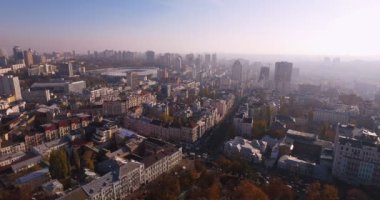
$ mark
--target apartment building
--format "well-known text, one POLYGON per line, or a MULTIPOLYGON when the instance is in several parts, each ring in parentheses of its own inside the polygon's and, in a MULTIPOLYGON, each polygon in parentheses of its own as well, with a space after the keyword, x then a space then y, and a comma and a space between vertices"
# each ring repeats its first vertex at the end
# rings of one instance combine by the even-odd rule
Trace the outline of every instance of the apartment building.
POLYGON ((352 125, 343 125, 339 124, 337 128, 336 133, 333 165, 332 174, 337 178, 345 182, 352 184, 356 184, 380 186, 380 139, 378 135, 365 129, 355 127, 352 125))

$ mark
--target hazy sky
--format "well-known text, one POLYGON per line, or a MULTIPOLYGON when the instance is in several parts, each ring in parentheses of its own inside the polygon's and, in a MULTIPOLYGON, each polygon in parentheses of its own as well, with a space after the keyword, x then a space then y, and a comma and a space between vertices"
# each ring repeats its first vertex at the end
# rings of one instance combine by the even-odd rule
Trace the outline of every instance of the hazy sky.
POLYGON ((380 1, 375 0, 219 0, 87 0, 2 0, 0 4, 0 47, 7 49, 8 53, 13 45, 19 45, 25 49, 30 47, 39 51, 66 50, 76 50, 80 52, 109 49, 143 51, 150 49, 160 52, 211 52, 257 54, 282 54, 343 55, 366 56, 380 55, 380 1))

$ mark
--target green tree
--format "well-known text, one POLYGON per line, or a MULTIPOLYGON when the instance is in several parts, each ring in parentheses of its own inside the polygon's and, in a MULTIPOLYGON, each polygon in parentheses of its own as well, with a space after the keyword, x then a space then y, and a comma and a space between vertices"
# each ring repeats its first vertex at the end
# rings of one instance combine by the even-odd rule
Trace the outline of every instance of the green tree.
POLYGON ((49 160, 49 170, 51 175, 53 179, 64 179, 70 176, 71 173, 70 168, 70 164, 68 159, 67 152, 63 149, 59 149, 51 152, 49 160))

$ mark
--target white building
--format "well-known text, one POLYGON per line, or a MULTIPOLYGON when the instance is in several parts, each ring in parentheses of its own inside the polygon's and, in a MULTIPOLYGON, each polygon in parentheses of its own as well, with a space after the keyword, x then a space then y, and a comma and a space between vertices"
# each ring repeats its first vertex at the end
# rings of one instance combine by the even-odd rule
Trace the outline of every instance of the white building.
POLYGON ((277 165, 279 169, 282 169, 291 172, 308 176, 312 176, 313 175, 313 171, 316 164, 302 160, 299 159, 295 157, 287 155, 284 155, 280 157, 280 158, 277 165))
POLYGON ((351 184, 358 184, 380 186, 380 139, 378 135, 365 129, 360 129, 350 125, 338 125, 336 133, 333 165, 332 174, 337 178, 351 184))
POLYGON ((241 157, 247 160, 248 161, 256 163, 260 163, 262 160, 262 153, 265 151, 266 147, 266 143, 261 141, 253 140, 255 141, 249 141, 240 137, 235 137, 235 138, 226 142, 224 146, 224 152, 227 156, 236 157, 241 157))
POLYGON ((125 164, 120 166, 119 169, 109 172, 101 177, 81 187, 83 188, 89 200, 105 200, 122 199, 139 188, 142 182, 143 177, 144 165, 138 162, 128 162, 125 164))

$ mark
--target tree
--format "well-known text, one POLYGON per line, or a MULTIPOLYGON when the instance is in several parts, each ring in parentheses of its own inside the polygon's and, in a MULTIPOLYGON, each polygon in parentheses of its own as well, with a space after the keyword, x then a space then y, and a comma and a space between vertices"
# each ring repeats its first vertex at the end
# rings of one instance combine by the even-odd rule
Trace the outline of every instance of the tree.
POLYGON ((268 127, 269 126, 270 126, 272 114, 272 110, 271 110, 270 106, 267 106, 266 105, 264 114, 263 119, 265 119, 268 127))
POLYGON ((316 182, 310 185, 309 185, 306 191, 306 194, 307 200, 337 200, 339 199, 339 195, 337 190, 335 186, 326 184, 327 185, 324 185, 322 190, 321 191, 321 186, 319 182, 316 182))
POLYGON ((174 119, 173 118, 173 117, 167 114, 164 113, 160 115, 160 120, 165 123, 169 123, 168 124, 172 123, 174 119))
POLYGON ((335 186, 331 185, 327 185, 327 184, 323 186, 323 189, 321 195, 322 199, 327 200, 338 200, 339 198, 338 190, 337 190, 335 186))
POLYGON ((197 172, 200 173, 204 172, 206 169, 206 167, 200 162, 202 161, 196 160, 194 162, 194 167, 197 172))
POLYGON ((82 158, 84 162, 84 166, 87 166, 85 167, 91 170, 94 170, 94 165, 93 152, 90 150, 86 150, 83 155, 82 158))
POLYGON ((70 176, 70 164, 68 159, 67 152, 63 149, 59 149, 51 152, 49 160, 49 165, 50 163, 49 170, 51 175, 53 179, 64 179, 70 176))
POLYGON ((75 165, 76 169, 80 169, 81 168, 80 161, 80 157, 78 152, 76 151, 78 150, 73 149, 72 157, 74 165, 75 165))
POLYGON ((195 171, 193 174, 193 172, 189 170, 187 170, 183 171, 180 175, 180 179, 179 177, 181 191, 184 191, 185 190, 194 184, 195 180, 195 171))
POLYGON ((219 156, 221 157, 217 160, 217 163, 221 168, 224 172, 229 172, 231 168, 231 160, 230 160, 223 156, 219 156))
POLYGON ((218 200, 220 196, 221 188, 219 181, 215 180, 214 181, 208 190, 209 190, 209 198, 207 199, 214 200, 218 200))
POLYGON ((180 186, 178 178, 175 176, 167 174, 165 174, 160 177, 151 185, 150 192, 147 197, 147 199, 154 200, 164 199, 173 200, 177 199, 177 198, 180 193, 180 186))
POLYGON ((269 200, 268 196, 259 188, 254 185, 251 181, 250 181, 245 180, 241 181, 235 192, 235 195, 236 199, 245 200, 253 200, 251 199, 260 200, 269 200))
POLYGON ((270 184, 268 184, 263 187, 263 191, 267 194, 270 199, 283 200, 290 200, 294 199, 294 195, 295 196, 291 188, 288 187, 281 179, 275 178, 270 180, 270 184))
POLYGON ((265 134, 266 128, 266 124, 265 120, 256 120, 258 121, 254 121, 252 129, 252 134, 253 138, 259 139, 260 138, 264 136, 265 134))
POLYGON ((306 199, 309 200, 321 200, 321 195, 320 193, 321 187, 319 182, 315 182, 311 184, 307 187, 306 192, 306 199))
POLYGON ((359 189, 354 188, 349 190, 348 190, 346 194, 346 199, 349 200, 368 200, 369 198, 363 191, 359 189))

